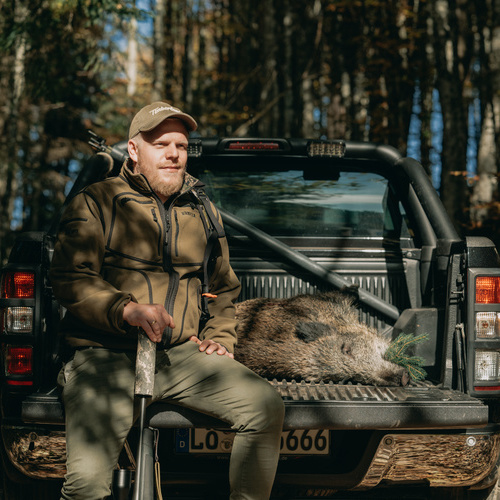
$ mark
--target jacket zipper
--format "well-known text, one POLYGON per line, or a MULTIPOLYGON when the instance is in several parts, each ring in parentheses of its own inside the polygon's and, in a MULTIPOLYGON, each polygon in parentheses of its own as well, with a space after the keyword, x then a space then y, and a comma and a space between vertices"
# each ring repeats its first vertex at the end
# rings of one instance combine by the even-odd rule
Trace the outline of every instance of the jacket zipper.
POLYGON ((161 226, 158 220, 158 218, 156 214, 156 211, 153 207, 151 210, 154 222, 157 224, 159 230, 160 236, 159 234, 158 245, 158 254, 161 255, 162 235, 162 231, 161 226))
MULTIPOLYGON (((161 216, 165 230, 164 248, 163 255, 163 265, 164 271, 169 273, 170 277, 166 296, 164 306, 167 312, 172 316, 180 279, 178 273, 174 270, 172 262, 172 242, 171 221, 172 208, 179 197, 186 193, 179 193, 171 202, 166 210, 164 206, 158 198, 158 203, 161 216)), ((170 344, 172 336, 172 327, 166 327, 166 345, 170 344)))
POLYGON ((174 245, 175 247, 175 256, 178 257, 179 255, 178 244, 179 228, 179 224, 177 214, 178 213, 174 212, 174 216, 176 224, 176 228, 175 241, 174 245))

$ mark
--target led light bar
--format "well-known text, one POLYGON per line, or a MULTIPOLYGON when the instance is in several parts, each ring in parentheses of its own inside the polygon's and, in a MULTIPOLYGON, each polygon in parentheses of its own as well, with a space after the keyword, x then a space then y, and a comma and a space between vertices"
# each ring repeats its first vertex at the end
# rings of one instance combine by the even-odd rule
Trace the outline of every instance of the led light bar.
POLYGON ((190 139, 188 144, 188 148, 187 152, 189 157, 199 158, 202 154, 202 141, 199 139, 190 139))
POLYGON ((342 158, 345 153, 346 146, 344 141, 311 141, 308 145, 307 149, 309 157, 317 157, 342 158))

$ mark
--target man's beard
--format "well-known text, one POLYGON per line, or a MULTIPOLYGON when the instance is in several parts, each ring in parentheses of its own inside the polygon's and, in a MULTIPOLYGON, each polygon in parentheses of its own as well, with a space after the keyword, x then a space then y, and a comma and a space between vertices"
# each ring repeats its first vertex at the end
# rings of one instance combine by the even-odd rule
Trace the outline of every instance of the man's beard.
POLYGON ((150 185, 154 192, 163 196, 167 198, 180 191, 183 185, 185 177, 186 171, 187 170, 183 169, 182 170, 171 175, 172 178, 168 182, 166 181, 158 175, 149 180, 150 185))
POLYGON ((161 170, 155 169, 152 171, 147 171, 150 169, 141 169, 140 164, 137 164, 135 168, 135 172, 142 173, 147 177, 150 187, 156 194, 167 198, 180 191, 183 185, 186 173, 186 167, 182 168, 174 173, 168 174, 167 178, 160 174, 161 170))

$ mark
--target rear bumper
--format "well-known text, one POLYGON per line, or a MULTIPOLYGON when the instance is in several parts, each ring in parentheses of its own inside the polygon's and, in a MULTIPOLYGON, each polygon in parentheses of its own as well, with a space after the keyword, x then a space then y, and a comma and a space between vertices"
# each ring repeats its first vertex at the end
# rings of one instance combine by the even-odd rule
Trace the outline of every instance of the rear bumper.
MULTIPOLYGON (((298 474, 277 473, 276 483, 292 485, 296 484, 343 489, 365 490, 373 488, 385 481, 395 485, 413 483, 426 484, 432 487, 467 487, 476 485, 485 479, 495 469, 500 453, 500 433, 452 434, 426 433, 397 433, 391 432, 383 434, 374 454, 367 464, 363 463, 355 470, 348 474, 336 474, 334 470, 329 474, 316 474, 309 472, 298 474)), ((2 439, 9 458, 13 464, 22 474, 34 479, 55 479, 62 478, 66 472, 65 465, 65 431, 45 429, 41 427, 26 428, 2 426, 2 439)), ((186 485, 191 481, 187 475, 185 479, 186 485)), ((203 479, 197 474, 196 482, 203 479)), ((213 480, 213 476, 209 476, 206 481, 213 480)), ((180 478, 176 477, 174 482, 179 482, 180 478)))

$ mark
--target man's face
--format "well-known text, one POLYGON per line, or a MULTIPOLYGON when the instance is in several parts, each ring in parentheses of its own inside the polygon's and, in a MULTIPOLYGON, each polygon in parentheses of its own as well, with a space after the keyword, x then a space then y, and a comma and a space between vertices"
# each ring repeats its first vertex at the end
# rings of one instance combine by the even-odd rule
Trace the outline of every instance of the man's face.
POLYGON ((182 121, 175 119, 167 119, 150 132, 144 132, 129 140, 128 149, 130 157, 135 163, 135 172, 143 174, 147 179, 152 189, 159 197, 164 202, 173 194, 179 191, 183 184, 186 170, 188 141, 188 133, 182 121))

